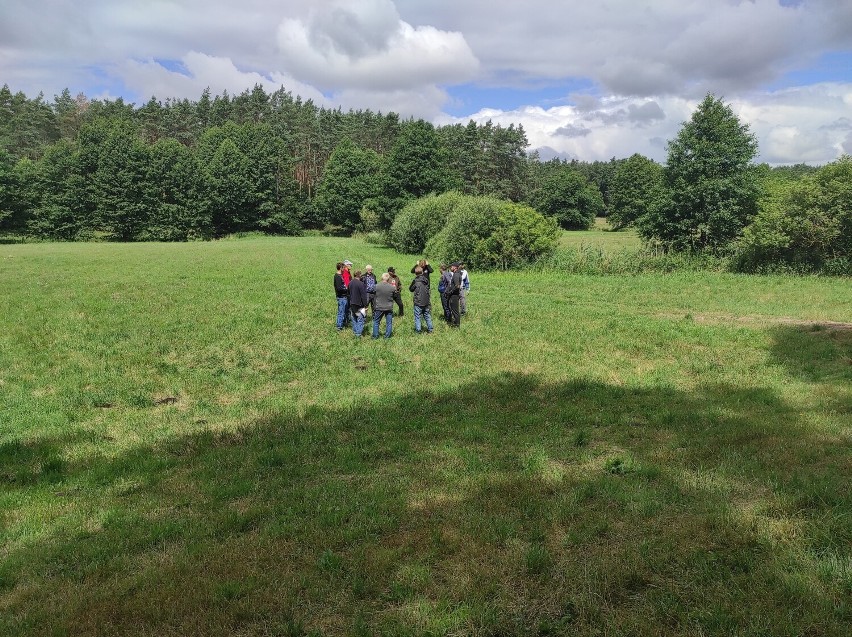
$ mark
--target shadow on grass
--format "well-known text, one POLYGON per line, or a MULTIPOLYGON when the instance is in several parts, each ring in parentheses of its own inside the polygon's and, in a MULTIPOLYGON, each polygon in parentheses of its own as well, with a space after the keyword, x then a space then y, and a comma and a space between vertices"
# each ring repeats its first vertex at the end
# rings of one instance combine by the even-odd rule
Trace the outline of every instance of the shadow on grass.
POLYGON ((365 634, 848 634, 852 624, 850 557, 852 505, 848 453, 801 426, 798 415, 769 390, 710 385, 693 392, 634 389, 586 381, 552 384, 532 376, 503 374, 478 379, 445 396, 424 390, 337 410, 313 409, 301 415, 273 414, 236 434, 197 434, 115 457, 43 469, 56 458, 55 444, 4 450, 2 565, 0 569, 0 631, 4 635, 365 634))
POLYGON ((771 352, 773 361, 784 366, 792 376, 810 382, 820 382, 844 379, 852 382, 852 325, 844 324, 826 324, 816 323, 808 326, 777 326, 771 330, 773 341, 771 352))

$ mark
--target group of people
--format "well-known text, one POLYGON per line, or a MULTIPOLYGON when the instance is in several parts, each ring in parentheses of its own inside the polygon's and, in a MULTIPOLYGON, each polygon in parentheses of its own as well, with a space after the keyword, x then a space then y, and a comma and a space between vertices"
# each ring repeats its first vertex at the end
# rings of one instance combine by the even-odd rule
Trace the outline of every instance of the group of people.
MULTIPOLYGON (((336 330, 341 331, 350 325, 356 337, 361 337, 370 311, 373 325, 372 338, 379 338, 381 320, 385 320, 384 338, 391 338, 393 331, 394 307, 398 308, 398 317, 404 316, 404 308, 402 300, 402 283, 393 266, 377 278, 373 271, 373 266, 368 264, 361 270, 352 271, 353 262, 346 260, 337 263, 334 278, 334 287, 337 300, 336 330)), ((443 317, 451 327, 459 328, 461 316, 467 312, 467 296, 470 286, 468 273, 463 262, 454 262, 447 265, 441 263, 438 290, 441 298, 443 317)), ((434 328, 431 310, 431 276, 434 270, 427 260, 421 259, 410 269, 414 277, 408 289, 413 295, 413 312, 415 333, 422 333, 424 324, 427 333, 431 334, 434 328)))

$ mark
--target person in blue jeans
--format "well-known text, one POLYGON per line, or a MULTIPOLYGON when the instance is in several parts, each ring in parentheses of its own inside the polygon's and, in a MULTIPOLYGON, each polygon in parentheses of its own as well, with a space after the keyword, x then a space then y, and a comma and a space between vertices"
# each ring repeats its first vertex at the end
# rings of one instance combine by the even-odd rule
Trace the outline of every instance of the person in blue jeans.
POLYGON ((336 264, 337 271, 334 277, 334 287, 337 300, 337 308, 336 329, 341 332, 348 323, 347 317, 349 301, 349 291, 344 281, 343 274, 344 265, 341 261, 336 264))
POLYGON ((353 332, 357 338, 362 336, 365 323, 366 309, 369 304, 369 297, 364 284, 361 280, 361 271, 356 271, 349 285, 349 305, 352 318, 352 324, 353 332))
POLYGON ((422 267, 418 265, 414 270, 415 278, 409 286, 409 290, 413 292, 414 320, 415 333, 421 333, 421 318, 425 319, 427 331, 430 335, 433 331, 433 326, 431 318, 430 299, 430 284, 428 276, 424 271, 422 267))
POLYGON ((389 282, 391 276, 387 273, 382 273, 381 282, 376 285, 376 290, 374 299, 373 318, 373 333, 372 338, 377 339, 379 336, 379 325, 383 316, 385 319, 385 332, 384 337, 389 339, 392 335, 392 327, 393 309, 397 292, 397 288, 389 282))

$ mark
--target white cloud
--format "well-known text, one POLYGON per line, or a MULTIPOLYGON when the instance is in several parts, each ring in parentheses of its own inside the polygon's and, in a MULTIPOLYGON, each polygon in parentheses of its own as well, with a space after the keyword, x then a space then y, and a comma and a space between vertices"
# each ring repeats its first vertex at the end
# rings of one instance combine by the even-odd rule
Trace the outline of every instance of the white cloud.
POLYGON ((852 106, 852 83, 822 83, 803 87, 791 88, 732 100, 732 106, 744 121, 749 123, 760 144, 760 159, 771 163, 826 163, 835 159, 843 152, 844 140, 848 132, 838 125, 849 113, 852 106))
POLYGON ((33 96, 42 91, 49 97, 65 88, 144 102, 149 96, 197 98, 203 88, 239 93, 258 83, 272 91, 280 86, 320 104, 396 112, 442 121, 463 121, 440 115, 455 84, 492 87, 530 87, 549 79, 567 86, 591 86, 586 95, 564 95, 574 105, 546 108, 535 104, 506 112, 476 104, 474 120, 524 124, 532 143, 585 159, 608 159, 638 152, 664 160, 666 144, 708 90, 728 100, 758 136, 762 159, 773 162, 827 162, 852 144, 851 132, 840 125, 851 109, 849 81, 782 88, 790 71, 800 78, 822 55, 852 52, 852 1, 814 0, 783 4, 777 0, 666 0, 591 2, 576 0, 528 0, 521 2, 438 0, 242 0, 238 3, 221 0, 89 0, 1 0, 0 11, 0 81, 33 96), (183 72, 172 71, 172 60, 183 64, 183 72))
POLYGON ((298 82, 291 77, 281 73, 265 75, 255 72, 239 70, 231 59, 206 55, 192 50, 181 58, 185 73, 167 69, 152 59, 143 61, 129 60, 115 67, 113 71, 126 85, 134 86, 141 95, 161 98, 172 97, 197 99, 208 86, 214 95, 226 90, 233 95, 259 84, 268 92, 275 91, 283 85, 287 90, 299 95, 305 100, 310 99, 319 104, 325 104, 325 97, 312 86, 298 82))
MULTIPOLYGON (((447 116, 439 118, 440 123, 463 123, 471 119, 480 123, 488 121, 506 126, 512 123, 523 125, 532 149, 543 148, 546 155, 576 158, 588 161, 627 157, 637 152, 661 162, 666 160, 665 142, 674 138, 684 122, 689 121, 698 101, 677 97, 660 96, 653 100, 611 96, 592 100, 583 100, 582 106, 559 106, 546 109, 534 105, 507 111, 484 109, 468 117, 455 118, 447 116)), ((848 117, 852 96, 852 84, 826 83, 808 87, 753 94, 727 101, 740 120, 756 135, 759 145, 758 161, 774 164, 807 163, 822 164, 835 160, 841 153, 848 152, 852 138, 852 126, 848 117)))
POLYGON ((583 2, 568 0, 527 0, 523 3, 486 0, 434 0, 428 3, 398 1, 404 20, 427 21, 439 28, 452 27, 461 31, 480 61, 484 78, 498 84, 510 79, 521 87, 532 78, 590 78, 606 93, 641 96, 676 95, 698 98, 707 92, 731 93, 758 88, 792 70, 810 64, 826 51, 852 48, 852 4, 843 0, 809 0, 797 6, 783 6, 776 0, 650 0, 642 2, 583 2))
POLYGON ((389 91, 415 88, 428 85, 457 83, 473 78, 479 63, 461 33, 440 30, 430 26, 413 26, 400 20, 391 0, 369 0, 355 4, 333 3, 318 11, 307 20, 285 19, 278 30, 278 43, 287 67, 295 76, 327 89, 334 88, 389 91))

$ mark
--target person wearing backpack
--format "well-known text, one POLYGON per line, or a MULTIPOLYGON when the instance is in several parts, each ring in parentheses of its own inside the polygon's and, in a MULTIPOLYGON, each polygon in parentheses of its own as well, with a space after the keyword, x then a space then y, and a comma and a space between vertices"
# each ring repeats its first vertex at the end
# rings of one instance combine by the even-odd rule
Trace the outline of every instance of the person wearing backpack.
POLYGON ((369 305, 371 314, 374 313, 374 303, 377 281, 373 271, 373 266, 369 264, 365 266, 365 272, 362 278, 364 284, 369 298, 369 305))
POLYGON ((445 321, 450 322, 450 314, 449 301, 446 292, 452 279, 452 274, 444 263, 439 265, 440 277, 438 289, 441 299, 443 313, 445 321))
POLYGON ((366 309, 368 302, 368 296, 364 284, 360 279, 361 271, 356 271, 351 280, 349 286, 349 291, 350 295, 349 299, 350 303, 349 307, 352 318, 352 326, 354 335, 360 338, 363 333, 365 323, 366 309))
POLYGON ((450 326, 456 328, 460 327, 460 319, 459 300, 462 286, 462 282, 460 268, 460 262, 454 262, 450 265, 451 273, 451 278, 446 293, 450 310, 450 326))
POLYGON ((425 319, 426 327, 429 334, 433 333, 433 326, 431 318, 430 299, 430 285, 429 280, 421 267, 418 266, 414 268, 415 278, 410 285, 409 289, 413 294, 413 301, 414 327, 417 334, 421 333, 421 317, 425 319))

